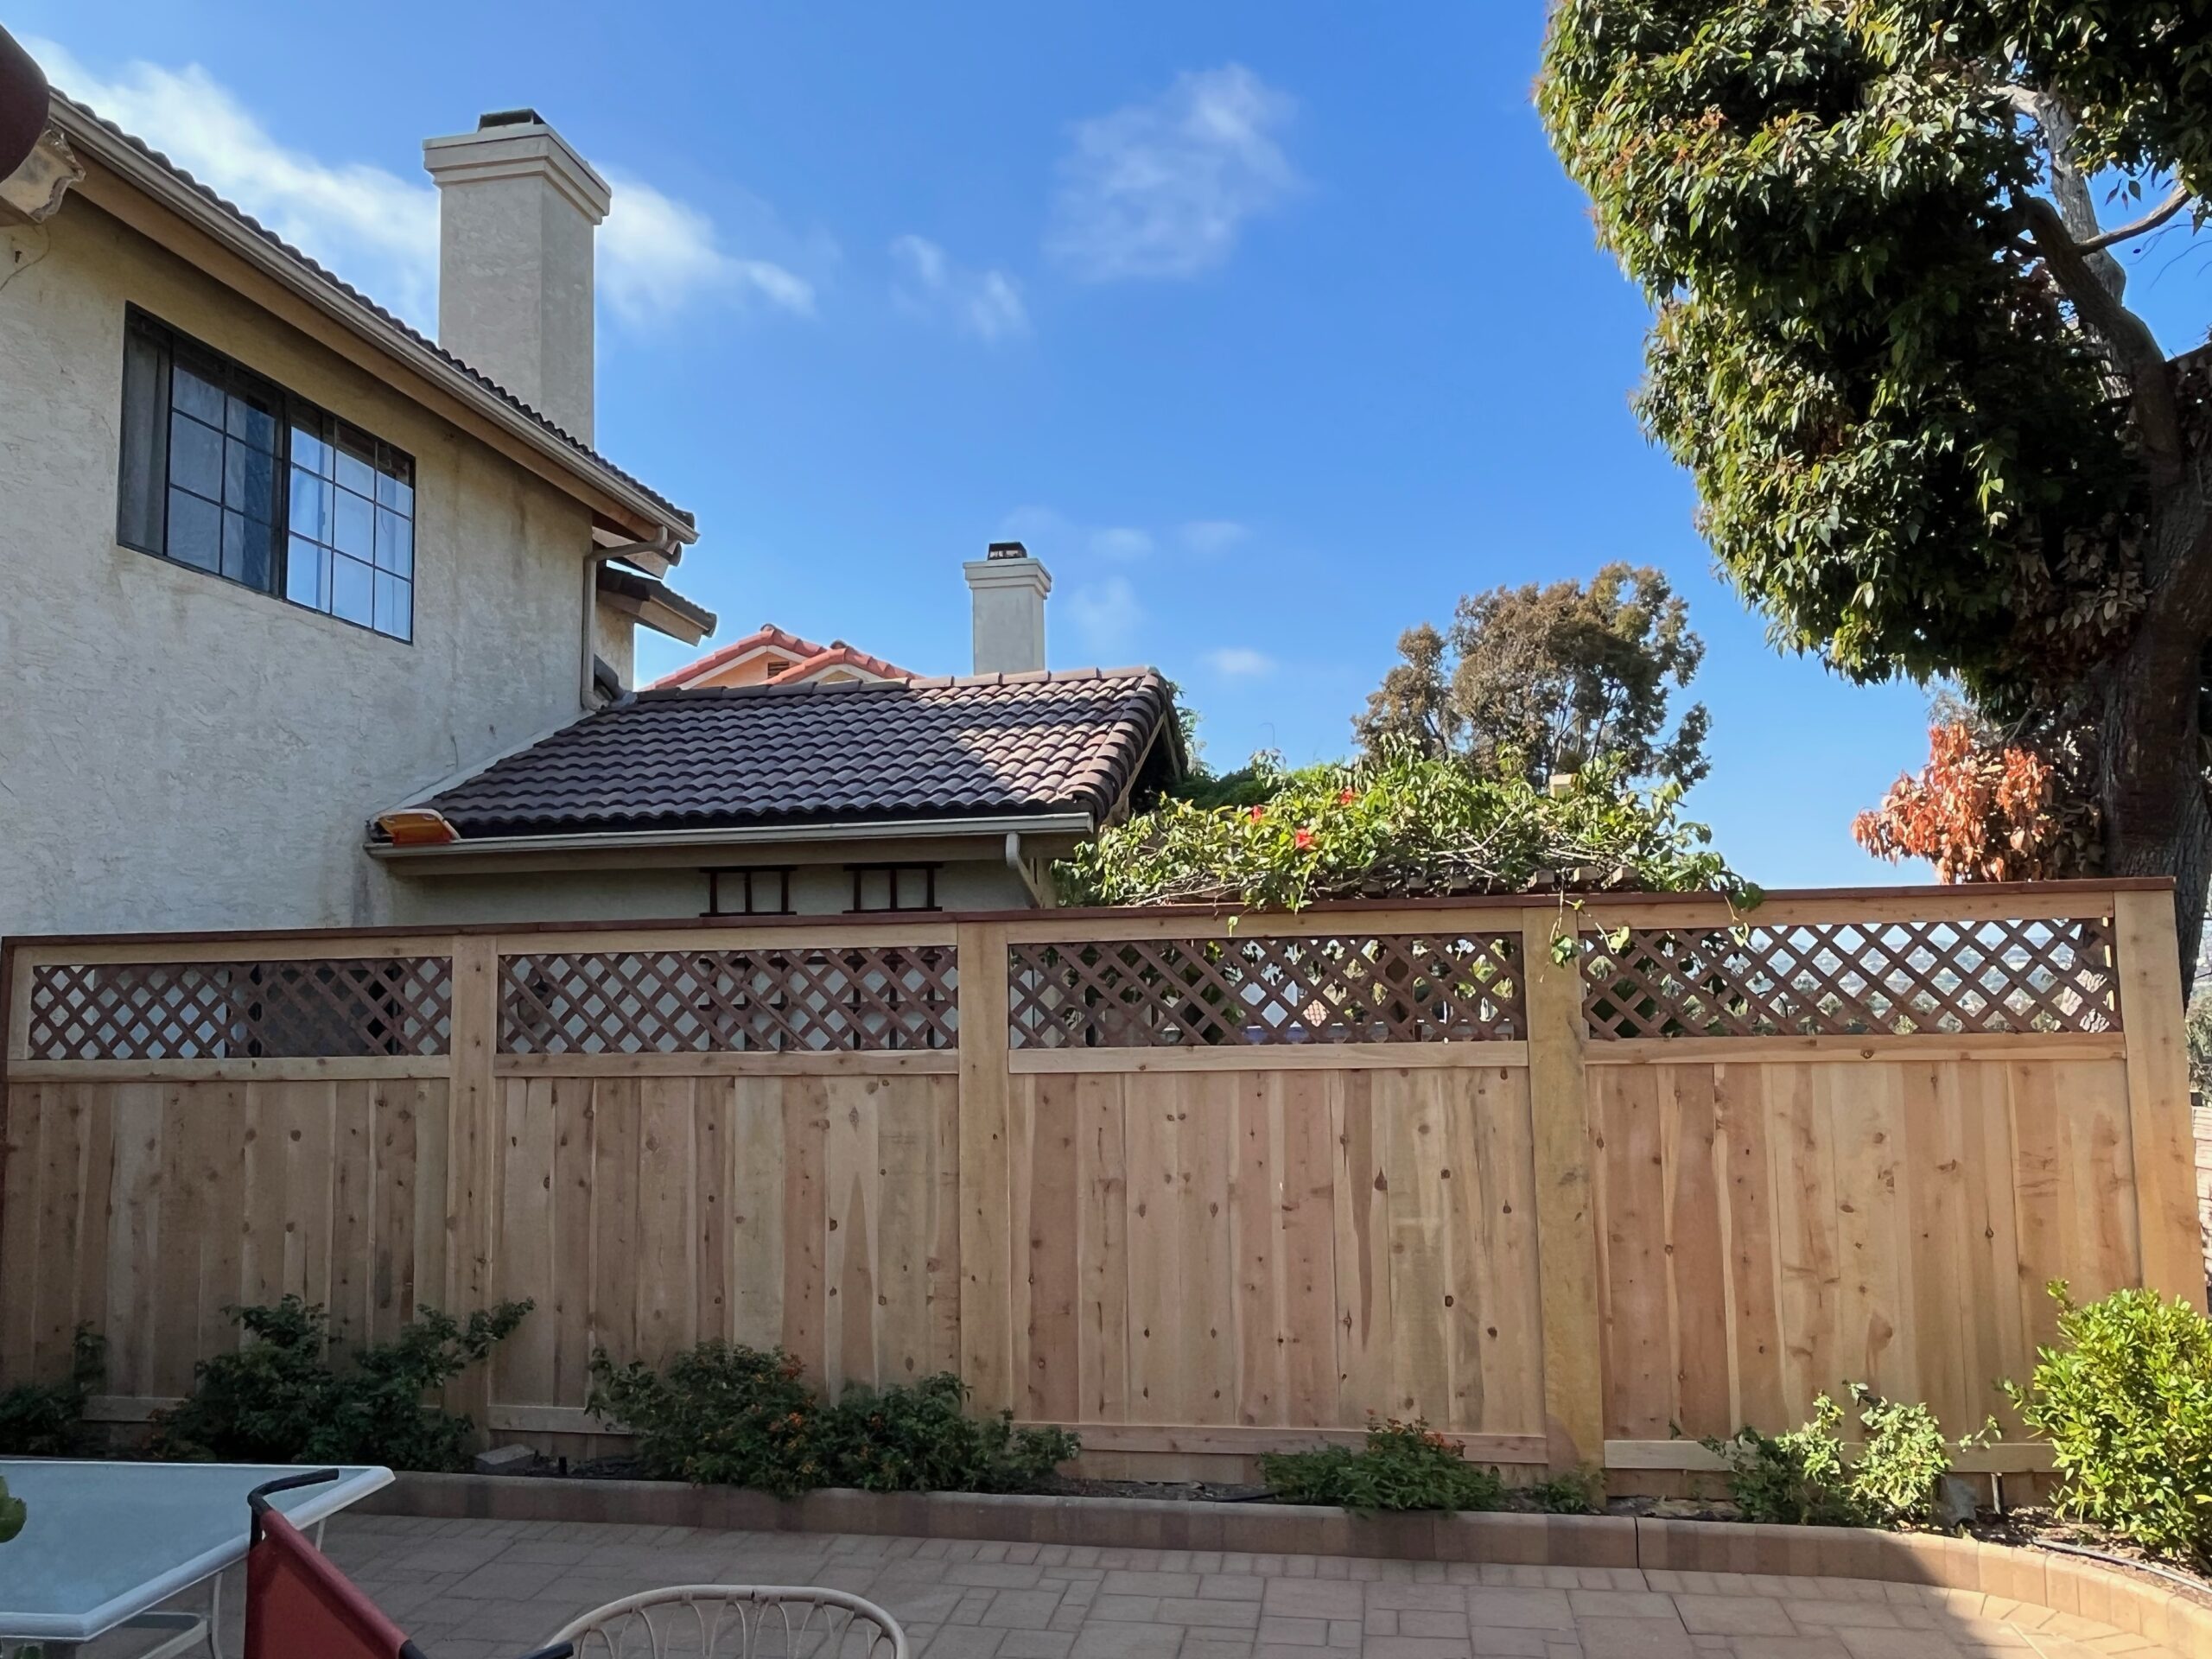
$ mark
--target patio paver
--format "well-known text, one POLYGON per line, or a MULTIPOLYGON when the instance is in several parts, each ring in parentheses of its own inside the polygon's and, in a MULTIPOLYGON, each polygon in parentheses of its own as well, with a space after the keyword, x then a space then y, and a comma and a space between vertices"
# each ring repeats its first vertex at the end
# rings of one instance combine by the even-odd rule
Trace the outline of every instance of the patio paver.
MULTIPOLYGON (((516 1659, 579 1612, 630 1592, 680 1582, 814 1584, 841 1588, 877 1600, 906 1626, 917 1659, 2181 1659, 2104 1626, 1978 1593, 1865 1581, 1560 1567, 1557 1568, 779 1533, 341 1516, 328 1523, 325 1548, 435 1659, 516 1659)), ((238 1653, 240 1586, 232 1575, 223 1650, 238 1653)), ((128 1659, 132 1643, 112 1637, 86 1650, 86 1659, 128 1659)))

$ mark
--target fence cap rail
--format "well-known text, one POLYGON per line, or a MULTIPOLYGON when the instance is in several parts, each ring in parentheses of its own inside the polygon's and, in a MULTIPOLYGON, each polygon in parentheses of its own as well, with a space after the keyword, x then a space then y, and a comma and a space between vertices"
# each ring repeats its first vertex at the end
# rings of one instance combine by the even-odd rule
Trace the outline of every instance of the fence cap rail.
MULTIPOLYGON (((332 939, 365 940, 493 936, 524 939, 534 935, 778 930, 835 931, 843 937, 912 927, 919 918, 943 925, 1094 921, 1158 921, 1179 918, 1211 924, 1243 915, 1274 922, 1393 912, 1522 911, 1568 902, 1580 907, 1713 905, 1728 896, 1714 889, 1665 893, 1625 889, 1605 892, 1548 893, 1328 900, 1296 912, 1211 904, 898 912, 894 914, 642 918, 612 920, 554 920, 440 925, 422 922, 367 926, 22 934, 0 938, 0 951, 128 945, 233 944, 251 940, 283 944, 332 939)), ((1913 900, 1935 904, 1947 896, 1967 902, 2018 896, 2029 916, 2044 902, 2130 892, 2171 892, 2176 882, 2165 876, 2044 881, 1763 889, 1760 906, 1741 912, 1748 920, 1768 905, 1781 903, 1913 900)))

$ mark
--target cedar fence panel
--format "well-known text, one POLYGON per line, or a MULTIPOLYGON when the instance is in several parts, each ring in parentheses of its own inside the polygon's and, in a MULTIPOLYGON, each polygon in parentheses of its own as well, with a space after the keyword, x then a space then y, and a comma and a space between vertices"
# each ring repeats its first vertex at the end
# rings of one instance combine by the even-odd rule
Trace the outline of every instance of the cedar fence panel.
MULTIPOLYGON (((136 1421, 189 1387, 192 1363, 237 1340, 224 1308, 295 1293, 327 1306, 343 1339, 388 1337, 421 1304, 454 1311, 528 1295, 537 1309, 456 1400, 499 1437, 582 1450, 592 1353, 655 1361, 708 1336, 789 1348, 828 1387, 960 1370, 982 1406, 1078 1428, 1101 1471, 1225 1473, 1260 1451, 1355 1437, 1370 1415, 1420 1416, 1505 1466, 1605 1463, 1628 1481, 1705 1462, 1688 1436, 1789 1425, 1849 1378, 1933 1405, 1955 1432, 1980 1422, 2051 1329, 2044 1281, 2204 1294, 2168 891, 2150 883, 1774 894, 1755 912, 1670 896, 1330 906, 1294 917, 1129 911, 721 925, 14 941, 8 946, 4 1166, 0 1166, 0 1382, 61 1372, 80 1322, 109 1338, 108 1419, 136 1421)), ((2029 1468, 2037 1449, 2007 1441, 1986 1463, 2029 1468)))

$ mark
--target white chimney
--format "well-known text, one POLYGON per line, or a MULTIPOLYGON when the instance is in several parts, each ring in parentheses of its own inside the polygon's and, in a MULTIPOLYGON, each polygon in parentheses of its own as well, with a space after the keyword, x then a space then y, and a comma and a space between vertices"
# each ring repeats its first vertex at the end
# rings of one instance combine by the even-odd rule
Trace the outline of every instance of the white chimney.
POLYGON ((1043 670, 1046 665, 1045 601, 1052 586, 1048 570, 1018 541, 989 543, 985 559, 963 563, 966 580, 973 595, 974 671, 978 674, 1024 672, 1043 670))
POLYGON ((424 163, 440 190, 441 239, 438 335, 441 345, 588 445, 594 435, 594 230, 608 213, 612 194, 605 181, 533 110, 485 114, 474 132, 424 141, 424 163))

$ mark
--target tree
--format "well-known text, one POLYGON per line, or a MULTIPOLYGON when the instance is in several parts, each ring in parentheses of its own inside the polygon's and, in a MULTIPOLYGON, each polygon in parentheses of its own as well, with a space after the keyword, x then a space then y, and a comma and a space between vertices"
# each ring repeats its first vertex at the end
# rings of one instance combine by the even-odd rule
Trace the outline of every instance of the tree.
POLYGON ((1669 686, 1687 687, 1702 658, 1703 643, 1688 626, 1687 607, 1659 570, 1616 563, 1603 567, 1586 586, 1573 582, 1497 588, 1461 598, 1448 634, 1424 623, 1401 636, 1400 658, 1353 726, 1364 751, 1403 743, 1431 756, 1461 754, 1485 764, 1507 764, 1540 788, 1555 772, 1577 772, 1602 760, 1618 760, 1623 776, 1690 785, 1706 773, 1707 710, 1694 704, 1668 733, 1669 686))
POLYGON ((1851 828, 1854 838, 1867 851, 1893 862, 1910 855, 1929 860, 1942 881, 2051 880, 2082 874, 2094 852, 2094 817, 2076 798, 2069 798, 2061 770, 2032 747, 1988 741, 1969 721, 1955 720, 1930 726, 1930 759, 1917 777, 1900 777, 1878 807, 1859 813, 1851 828))
POLYGON ((1784 640, 1860 680, 1953 674, 1992 717, 2078 737, 2112 874, 2176 875, 2184 961, 2192 961, 2212 861, 2199 703, 2212 625, 2212 351, 2170 359, 2125 298, 2125 273, 2109 250, 2169 225, 2201 228, 2212 175, 2212 14, 2203 0, 1560 0, 1553 13, 1537 101, 1567 169, 1593 198, 1599 235, 1658 308, 1638 406, 1649 429, 1696 476, 1705 530, 1722 565, 1784 640), (2103 228, 2092 183, 2111 178, 2130 223, 2103 228))

